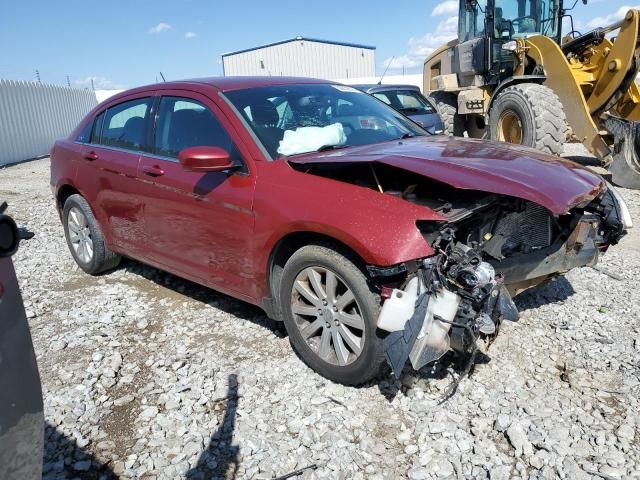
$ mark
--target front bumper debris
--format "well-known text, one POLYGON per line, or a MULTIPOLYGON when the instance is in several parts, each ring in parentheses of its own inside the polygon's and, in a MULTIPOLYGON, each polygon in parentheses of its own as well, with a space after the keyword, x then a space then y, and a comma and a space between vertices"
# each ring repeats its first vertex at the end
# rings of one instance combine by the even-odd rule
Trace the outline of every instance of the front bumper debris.
POLYGON ((501 275, 496 275, 491 266, 481 261, 478 252, 458 243, 450 255, 440 254, 424 260, 421 267, 402 289, 394 289, 383 305, 378 321, 378 327, 390 332, 383 342, 385 355, 395 377, 399 378, 408 359, 416 370, 440 358, 451 349, 464 353, 470 352, 478 337, 482 335, 493 334, 502 320, 516 321, 518 317, 517 309, 503 283, 501 275))

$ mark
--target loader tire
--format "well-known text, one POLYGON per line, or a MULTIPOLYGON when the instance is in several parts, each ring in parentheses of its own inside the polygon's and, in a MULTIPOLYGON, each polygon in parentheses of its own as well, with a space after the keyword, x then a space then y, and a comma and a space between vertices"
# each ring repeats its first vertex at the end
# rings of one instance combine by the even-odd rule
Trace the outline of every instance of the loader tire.
POLYGON ((568 128, 562 104, 556 94, 547 86, 531 83, 523 83, 508 87, 499 93, 492 105, 489 114, 489 139, 528 146, 549 154, 560 155, 568 132, 568 128))
POLYGON ((455 95, 443 92, 433 92, 428 96, 434 104, 442 120, 444 128, 443 131, 444 135, 453 136, 463 136, 464 132, 464 118, 457 113, 457 99, 455 95))

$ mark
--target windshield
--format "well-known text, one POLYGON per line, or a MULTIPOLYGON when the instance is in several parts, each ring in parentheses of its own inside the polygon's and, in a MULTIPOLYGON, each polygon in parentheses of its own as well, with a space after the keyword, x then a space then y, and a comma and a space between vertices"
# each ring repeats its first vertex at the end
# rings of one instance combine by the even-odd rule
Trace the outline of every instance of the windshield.
POLYGON ((327 149, 364 145, 427 134, 427 132, 399 113, 367 94, 348 86, 324 84, 295 84, 276 86, 262 87, 226 92, 226 96, 244 118, 269 154, 273 158, 327 149))
POLYGON ((497 0, 495 4, 494 22, 496 38, 516 38, 540 34, 554 38, 558 37, 558 20, 559 0, 497 0))
POLYGON ((418 91, 406 89, 408 90, 398 90, 378 92, 373 93, 374 96, 395 109, 407 115, 416 115, 431 114, 435 113, 434 107, 430 104, 426 98, 421 95, 418 91))

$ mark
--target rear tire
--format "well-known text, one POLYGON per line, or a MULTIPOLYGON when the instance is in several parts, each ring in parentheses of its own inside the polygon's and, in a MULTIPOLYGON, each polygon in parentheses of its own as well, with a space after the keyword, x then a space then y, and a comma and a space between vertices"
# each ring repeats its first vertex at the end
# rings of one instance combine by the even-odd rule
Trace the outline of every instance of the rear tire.
POLYGON ((364 273, 350 259, 325 245, 308 245, 295 252, 287 262, 284 268, 278 294, 285 326, 292 346, 307 365, 321 375, 335 382, 348 385, 358 385, 364 383, 380 374, 385 361, 382 340, 377 334, 377 321, 380 309, 380 297, 370 289, 364 273), (352 293, 353 301, 346 300, 349 296, 348 292, 352 293))
POLYGON ((455 95, 444 92, 437 91, 432 93, 428 96, 434 104, 442 120, 444 127, 443 134, 451 136, 458 136, 460 137, 464 135, 464 118, 457 113, 457 99, 455 95))
POLYGON ((489 135, 492 140, 500 141, 528 146, 549 154, 560 155, 567 137, 568 128, 562 104, 556 94, 547 86, 531 83, 523 83, 508 87, 499 93, 492 105, 489 114, 489 135))
POLYGON ((105 243, 102 231, 87 201, 80 194, 74 194, 67 198, 64 205, 62 217, 65 235, 69 249, 78 266, 87 273, 94 275, 116 267, 121 260, 121 256, 109 250, 105 243))

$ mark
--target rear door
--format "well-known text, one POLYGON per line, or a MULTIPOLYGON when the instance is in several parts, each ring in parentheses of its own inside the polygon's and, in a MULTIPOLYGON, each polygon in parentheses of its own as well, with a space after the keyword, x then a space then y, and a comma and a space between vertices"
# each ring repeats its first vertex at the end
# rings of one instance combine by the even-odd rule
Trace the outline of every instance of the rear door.
POLYGON ((254 223, 252 208, 255 178, 246 161, 249 157, 223 114, 211 99, 194 92, 172 90, 160 93, 154 122, 155 126, 152 156, 142 156, 138 175, 141 179, 145 216, 145 226, 149 250, 154 262, 181 275, 241 296, 253 289, 254 282, 251 262, 252 240, 254 223), (229 151, 233 160, 242 167, 233 173, 219 172, 197 173, 184 170, 178 161, 178 152, 190 146, 217 146, 229 151))
POLYGON ((82 146, 82 159, 77 170, 76 181, 94 209, 94 213, 104 230, 110 245, 118 251, 139 258, 144 258, 145 248, 143 225, 142 202, 139 193, 138 167, 141 153, 149 149, 146 139, 146 132, 153 97, 147 94, 124 100, 109 107, 97 115, 94 121, 89 142, 82 146))

